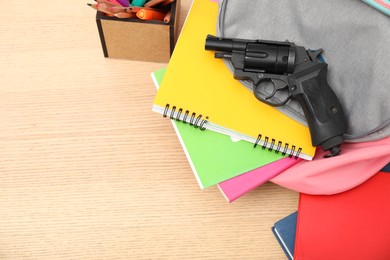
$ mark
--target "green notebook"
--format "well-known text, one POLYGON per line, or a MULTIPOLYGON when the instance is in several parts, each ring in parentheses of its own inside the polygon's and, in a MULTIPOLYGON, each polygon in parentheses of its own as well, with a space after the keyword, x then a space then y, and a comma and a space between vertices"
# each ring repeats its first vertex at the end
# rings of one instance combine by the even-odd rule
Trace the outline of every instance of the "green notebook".
MULTIPOLYGON (((183 148, 200 187, 203 189, 217 184, 221 182, 252 170, 285 157, 281 153, 277 154, 274 150, 263 149, 259 146, 255 148, 253 144, 249 142, 241 140, 237 141, 233 141, 230 136, 207 130, 203 131, 188 124, 178 121, 171 120, 183 148)), ((157 88, 162 80, 166 69, 164 68, 152 73, 153 80, 157 88)))

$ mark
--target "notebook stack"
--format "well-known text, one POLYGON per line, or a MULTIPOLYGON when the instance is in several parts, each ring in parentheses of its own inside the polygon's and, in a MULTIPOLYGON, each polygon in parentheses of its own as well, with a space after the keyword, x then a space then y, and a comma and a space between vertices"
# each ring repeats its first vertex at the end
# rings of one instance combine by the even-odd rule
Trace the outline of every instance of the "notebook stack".
POLYGON ((206 37, 210 34, 215 35, 218 6, 215 2, 207 0, 194 0, 189 11, 170 61, 167 67, 151 74, 158 89, 153 105, 153 110, 162 116, 171 120, 201 189, 217 185, 227 200, 231 202, 302 160, 312 160, 316 149, 312 146, 308 128, 295 121, 269 105, 259 102, 252 93, 234 78, 222 60, 215 59, 213 53, 204 50, 206 37))

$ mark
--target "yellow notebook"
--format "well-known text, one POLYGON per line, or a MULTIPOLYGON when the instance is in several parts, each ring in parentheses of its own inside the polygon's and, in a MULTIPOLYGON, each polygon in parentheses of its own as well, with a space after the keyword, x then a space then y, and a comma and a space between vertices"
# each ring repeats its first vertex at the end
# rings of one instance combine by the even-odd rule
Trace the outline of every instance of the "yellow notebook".
POLYGON ((245 140, 269 149, 310 160, 314 157, 315 149, 311 143, 309 129, 270 106, 259 102, 250 90, 244 87, 239 81, 234 79, 232 74, 222 60, 214 58, 214 53, 204 49, 207 34, 216 35, 216 20, 218 12, 218 5, 210 0, 194 0, 188 14, 170 61, 165 75, 153 104, 153 111, 163 114, 169 118, 173 118, 193 124, 198 127, 226 134, 241 140, 245 140))

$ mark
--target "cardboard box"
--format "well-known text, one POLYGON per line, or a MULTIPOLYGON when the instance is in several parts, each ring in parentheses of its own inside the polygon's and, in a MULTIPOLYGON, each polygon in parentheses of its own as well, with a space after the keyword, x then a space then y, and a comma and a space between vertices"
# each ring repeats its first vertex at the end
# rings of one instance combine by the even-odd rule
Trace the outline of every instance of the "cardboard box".
POLYGON ((178 35, 178 17, 180 6, 180 0, 175 0, 171 5, 171 18, 169 24, 162 21, 143 20, 136 18, 132 18, 122 19, 108 16, 98 11, 96 16, 96 20, 99 33, 104 56, 111 58, 136 60, 143 61, 160 62, 167 63, 173 51, 178 35))

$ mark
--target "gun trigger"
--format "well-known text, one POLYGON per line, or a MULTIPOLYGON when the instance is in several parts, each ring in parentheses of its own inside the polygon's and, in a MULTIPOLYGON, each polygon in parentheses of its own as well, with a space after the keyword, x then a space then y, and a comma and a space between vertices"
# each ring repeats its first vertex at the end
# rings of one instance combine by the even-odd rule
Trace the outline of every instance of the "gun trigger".
POLYGON ((272 82, 274 86, 273 91, 270 95, 266 97, 266 101, 267 100, 273 97, 276 93, 276 92, 284 89, 288 87, 287 83, 283 82, 285 81, 271 79, 271 83, 272 82))

